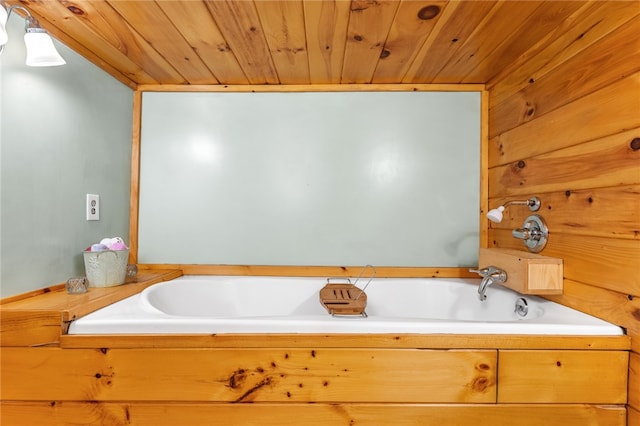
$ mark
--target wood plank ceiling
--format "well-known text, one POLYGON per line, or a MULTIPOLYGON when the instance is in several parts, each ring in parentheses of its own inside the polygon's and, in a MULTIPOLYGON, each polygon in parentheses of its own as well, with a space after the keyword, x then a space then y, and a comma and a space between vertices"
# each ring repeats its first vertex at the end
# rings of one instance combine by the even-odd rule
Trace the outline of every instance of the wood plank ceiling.
POLYGON ((5 3, 23 5, 31 11, 51 34, 120 80, 133 87, 142 84, 223 84, 227 85, 397 83, 488 83, 529 51, 541 48, 564 34, 575 19, 596 10, 593 1, 505 1, 327 0, 238 1, 226 0, 155 0, 13 0, 5 3))

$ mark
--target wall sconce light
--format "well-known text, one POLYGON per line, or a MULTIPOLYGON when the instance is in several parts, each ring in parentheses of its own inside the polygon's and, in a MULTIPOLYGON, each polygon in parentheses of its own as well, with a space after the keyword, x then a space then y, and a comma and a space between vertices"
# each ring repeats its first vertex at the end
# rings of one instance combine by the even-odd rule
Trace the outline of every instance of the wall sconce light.
POLYGON ((35 17, 25 8, 21 6, 12 6, 7 10, 0 4, 0 54, 4 51, 4 47, 8 40, 8 35, 6 31, 6 23, 14 10, 17 9, 24 11, 26 15, 25 32, 24 39, 27 51, 26 66, 42 67, 63 65, 66 63, 57 51, 50 36, 48 35, 47 31, 40 27, 39 23, 35 17))
POLYGON ((511 205, 524 205, 529 206, 530 211, 538 211, 540 208, 541 202, 539 198, 535 196, 527 200, 521 201, 510 201, 499 207, 495 209, 490 210, 487 214, 488 219, 496 223, 500 223, 503 218, 503 213, 506 208, 511 205))

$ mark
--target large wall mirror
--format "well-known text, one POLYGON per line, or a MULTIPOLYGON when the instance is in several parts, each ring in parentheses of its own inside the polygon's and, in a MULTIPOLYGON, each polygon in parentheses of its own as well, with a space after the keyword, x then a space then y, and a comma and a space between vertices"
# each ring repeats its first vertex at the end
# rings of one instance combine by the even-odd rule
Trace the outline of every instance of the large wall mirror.
POLYGON ((481 92, 396 92, 315 92, 293 93, 144 92, 142 99, 138 242, 138 263, 230 265, 358 265, 430 267, 460 267, 476 265, 479 244, 481 92))

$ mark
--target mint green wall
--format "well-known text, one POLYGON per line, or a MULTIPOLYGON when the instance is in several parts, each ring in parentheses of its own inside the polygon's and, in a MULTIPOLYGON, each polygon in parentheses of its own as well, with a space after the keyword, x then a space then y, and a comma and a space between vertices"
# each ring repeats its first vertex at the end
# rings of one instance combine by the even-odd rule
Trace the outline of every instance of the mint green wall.
POLYGON ((0 264, 0 296, 4 297, 63 282, 70 276, 84 275, 82 252, 88 245, 108 236, 122 236, 128 242, 129 196, 133 91, 63 45, 56 43, 56 47, 67 62, 66 66, 47 68, 26 67, 23 37, 24 20, 13 14, 8 23, 9 41, 0 59, 0 235, 1 239, 0 264), (85 196, 88 192, 100 194, 101 207, 100 221, 85 221, 85 196))

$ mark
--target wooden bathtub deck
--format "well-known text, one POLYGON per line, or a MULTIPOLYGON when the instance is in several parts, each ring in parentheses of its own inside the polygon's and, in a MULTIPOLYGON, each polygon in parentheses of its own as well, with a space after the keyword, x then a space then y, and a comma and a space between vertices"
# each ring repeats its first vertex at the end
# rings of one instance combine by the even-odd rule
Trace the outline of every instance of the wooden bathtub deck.
POLYGON ((91 289, 85 295, 68 295, 62 285, 1 301, 1 412, 3 424, 77 424, 79 418, 87 424, 210 425, 213 418, 227 424, 293 425, 484 425, 507 424, 519 426, 546 425, 580 426, 589 425, 625 426, 630 342, 628 336, 545 336, 385 334, 349 335, 342 334, 214 335, 65 335, 69 321, 138 292, 152 284, 183 275, 180 270, 142 271, 137 282, 111 288, 91 289))

